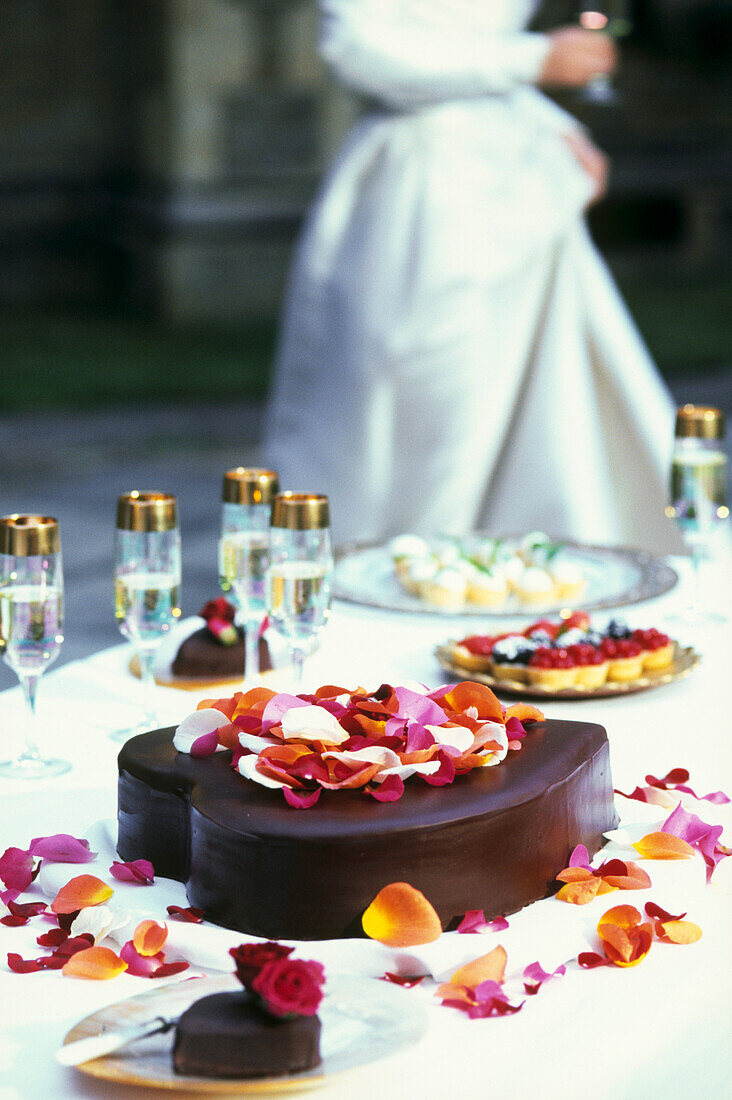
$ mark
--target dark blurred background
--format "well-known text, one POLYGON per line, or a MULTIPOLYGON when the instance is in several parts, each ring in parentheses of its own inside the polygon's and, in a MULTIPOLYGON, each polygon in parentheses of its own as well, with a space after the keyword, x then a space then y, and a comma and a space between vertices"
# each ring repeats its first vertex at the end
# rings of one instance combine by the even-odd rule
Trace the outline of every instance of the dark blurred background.
MULTIPOLYGON (((259 399, 266 393, 276 320, 293 241, 317 181, 358 107, 328 82, 316 56, 317 17, 312 0, 3 0, 0 51, 0 358, 4 411, 112 406, 119 399, 156 403, 259 399)), ((583 120, 613 161, 610 192, 590 218, 595 235, 665 376, 728 373, 732 364, 732 4, 726 0, 629 0, 633 31, 623 42, 618 104, 591 107, 568 95, 561 101, 583 120)), ((550 0, 543 7, 539 28, 577 19, 579 1, 550 0)))
MULTIPOLYGON (((216 553, 222 472, 233 465, 266 463, 259 442, 279 309, 294 240, 321 175, 359 109, 353 99, 330 83, 317 59, 316 0, 1 0, 0 25, 0 513, 35 511, 56 515, 61 523, 66 583, 66 639, 59 664, 120 641, 112 615, 112 537, 116 496, 132 488, 164 489, 178 495, 183 541, 183 611, 190 616, 217 592, 216 553)), ((623 42, 618 104, 597 107, 564 97, 613 160, 610 191, 590 217, 595 235, 676 398, 721 404, 732 415, 732 18, 727 0, 628 0, 633 30, 623 42)), ((580 0, 546 2, 538 28, 577 21, 580 0)), ((0 689, 16 682, 10 670, 0 665, 0 689)))

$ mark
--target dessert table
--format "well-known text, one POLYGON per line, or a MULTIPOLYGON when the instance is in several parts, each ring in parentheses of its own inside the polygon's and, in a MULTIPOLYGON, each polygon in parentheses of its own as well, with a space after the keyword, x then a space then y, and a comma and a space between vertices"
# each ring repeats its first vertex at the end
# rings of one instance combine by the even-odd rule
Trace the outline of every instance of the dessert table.
MULTIPOLYGON (((729 1097, 732 1084, 730 993, 732 860, 724 858, 707 884, 701 857, 686 862, 643 861, 654 885, 648 890, 599 897, 583 908, 547 899, 509 921, 509 930, 449 939, 441 965, 438 951, 425 953, 428 968, 445 979, 456 943, 475 957, 503 943, 516 974, 536 959, 547 971, 566 962, 565 976, 547 983, 533 996, 513 996, 525 1005, 515 1015, 477 1020, 439 1004, 431 978, 403 993, 428 1021, 422 1037, 392 1055, 319 1082, 318 1096, 366 1100, 377 1089, 394 1098, 500 1095, 511 1099, 533 1095, 637 1100, 651 1095, 729 1097), (684 946, 658 942, 637 967, 584 970, 575 963, 579 952, 600 949, 595 930, 600 915, 613 905, 630 904, 641 910, 648 899, 700 925, 701 940, 684 946)), ((663 597, 621 610, 632 626, 658 626, 699 650, 702 662, 688 677, 657 689, 613 698, 544 703, 546 717, 600 722, 609 733, 614 786, 628 794, 649 775, 663 777, 673 768, 687 768, 695 792, 732 791, 730 716, 732 708, 729 623, 702 628, 672 626, 665 617, 684 603, 685 561, 674 561, 682 583, 663 597)), ((32 838, 61 832, 96 837, 116 815, 116 757, 119 747, 109 732, 137 721, 140 685, 128 672, 129 649, 119 646, 47 673, 40 687, 41 748, 70 759, 73 770, 58 778, 33 782, 0 780, 0 849, 27 846, 32 838)), ((39 1097, 149 1099, 154 1090, 101 1081, 56 1064, 54 1053, 75 1023, 100 1008, 180 977, 153 982, 124 974, 111 981, 85 981, 49 971, 23 975, 8 971, 7 951, 34 958, 38 924, 26 926, 1 928, 0 982, 3 1024, 0 1034, 0 1100, 35 1100, 39 1097)), ((477 621, 378 612, 338 602, 318 650, 305 665, 309 686, 329 682, 351 687, 417 681, 435 687, 446 680, 433 655, 438 643, 476 631, 477 621)), ((302 957, 323 957, 329 969, 378 975, 389 966, 388 950, 366 941, 342 941, 335 945, 303 945, 302 957), (363 944, 386 952, 365 953, 363 944)), ((151 888, 128 887, 147 916, 163 921, 170 897, 185 905, 182 886, 157 881, 151 888)), ((18 688, 0 694, 3 752, 10 756, 20 738, 23 712, 18 688)), ((171 725, 193 710, 200 695, 170 688, 158 688, 159 724, 171 725)), ((640 823, 638 837, 659 827, 670 811, 619 797, 622 822, 640 823)), ((225 972, 225 948, 245 937, 213 928, 186 926, 190 944, 209 935, 222 968, 193 966, 190 974, 225 972)), ((684 805, 706 822, 728 823, 722 841, 730 845, 729 806, 693 799, 684 805)), ((729 604, 729 568, 720 568, 717 598, 729 604)), ((287 688, 287 670, 279 669, 265 683, 287 688)), ((102 873, 92 865, 66 868, 68 873, 102 873)), ((393 968, 408 974, 408 961, 393 958, 393 968)), ((37 882, 21 900, 43 896, 37 882)), ((631 848, 624 858, 639 858, 631 848)))

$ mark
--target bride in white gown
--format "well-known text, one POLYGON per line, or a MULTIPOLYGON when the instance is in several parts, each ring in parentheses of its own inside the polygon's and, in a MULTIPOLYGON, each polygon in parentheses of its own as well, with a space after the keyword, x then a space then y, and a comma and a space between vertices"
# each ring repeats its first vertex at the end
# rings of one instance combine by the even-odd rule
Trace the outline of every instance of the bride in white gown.
POLYGON ((328 493, 336 538, 383 537, 402 532, 487 530, 497 534, 542 529, 554 536, 663 551, 676 546, 664 509, 673 429, 672 403, 583 224, 582 213, 597 191, 601 159, 572 118, 539 93, 533 82, 579 84, 614 65, 612 46, 605 37, 568 27, 546 37, 523 30, 537 5, 531 0, 322 0, 322 54, 339 79, 371 101, 322 187, 300 244, 286 304, 268 426, 267 457, 287 487, 328 493))

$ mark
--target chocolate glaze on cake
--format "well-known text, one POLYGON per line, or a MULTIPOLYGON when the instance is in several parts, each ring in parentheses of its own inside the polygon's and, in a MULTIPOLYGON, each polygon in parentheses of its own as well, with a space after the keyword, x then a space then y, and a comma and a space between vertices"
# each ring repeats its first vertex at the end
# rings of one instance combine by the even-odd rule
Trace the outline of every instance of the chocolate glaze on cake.
POLYGON ((381 804, 359 790, 324 791, 317 805, 303 811, 289 807, 279 792, 245 780, 229 766, 229 752, 198 759, 175 752, 172 728, 141 735, 126 743, 119 754, 118 851, 123 860, 150 859, 158 874, 186 882, 190 904, 205 909, 208 920, 261 937, 292 939, 332 938, 359 933, 361 915, 383 885, 404 880, 423 892, 437 910, 444 929, 470 909, 482 909, 487 919, 512 912, 550 893, 575 844, 583 843, 592 855, 601 845, 603 832, 616 826, 606 730, 598 724, 547 720, 531 725, 519 752, 511 752, 501 765, 473 770, 446 787, 433 787, 414 779, 407 782, 401 800, 381 804))
MULTIPOLYGON (((186 638, 182 642, 172 663, 171 670, 176 678, 191 680, 199 679, 224 680, 243 678, 245 667, 245 648, 243 632, 238 628, 238 640, 232 644, 226 645, 216 639, 207 627, 203 627, 186 638)), ((260 671, 266 671, 272 668, 268 644, 264 638, 260 638, 259 645, 260 671)))
POLYGON ((247 992, 217 993, 203 998, 189 1007, 178 1020, 173 1053, 174 1070, 179 1074, 221 1078, 241 1078, 275 1076, 303 1071, 319 1064, 320 1023, 317 1016, 301 1016, 290 1019, 276 1018, 265 1012, 247 992))

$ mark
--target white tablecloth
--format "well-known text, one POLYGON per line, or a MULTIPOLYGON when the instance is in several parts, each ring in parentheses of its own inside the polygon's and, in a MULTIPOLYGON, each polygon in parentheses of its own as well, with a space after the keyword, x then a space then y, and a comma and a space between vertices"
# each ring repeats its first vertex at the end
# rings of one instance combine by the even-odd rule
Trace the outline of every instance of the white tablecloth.
MULTIPOLYGON (((565 908, 583 934, 567 953, 555 942, 557 955, 572 959, 591 942, 599 915, 612 905, 629 903, 641 910, 650 898, 702 925, 703 939, 687 947, 655 943, 648 957, 635 968, 583 971, 571 964, 565 977, 546 985, 514 1016, 476 1021, 440 1005, 423 985, 411 992, 429 1007, 429 1029, 421 1041, 386 1060, 325 1082, 318 1095, 369 1099, 377 1089, 394 1098, 502 1095, 514 1099, 533 1095, 647 1100, 648 1095, 722 1097, 732 1096, 730 1036, 730 904, 732 859, 723 861, 708 887, 699 865, 644 863, 655 883, 650 891, 606 895, 580 910, 554 901, 539 903, 547 917, 540 962, 552 963, 550 918, 565 908)), ((117 647, 47 674, 39 692, 39 711, 43 724, 42 750, 70 758, 74 769, 62 778, 32 783, 0 780, 0 852, 9 846, 26 847, 31 838, 59 832, 81 835, 96 821, 116 817, 116 745, 108 731, 136 720, 140 686, 127 672, 128 649, 117 647)), ((598 721, 608 729, 615 786, 626 792, 643 783, 647 772, 661 777, 674 767, 687 767, 696 791, 732 790, 730 743, 730 633, 728 624, 703 630, 673 627, 677 638, 702 652, 703 662, 687 679, 656 690, 613 699, 545 704, 546 716, 598 721)), ((52 972, 15 976, 4 965, 7 950, 35 958, 36 921, 25 928, 0 927, 0 999, 3 1027, 0 1036, 0 1100, 35 1100, 42 1097, 143 1097, 151 1093, 95 1081, 56 1064, 52 1055, 74 1023, 98 1008, 150 988, 150 981, 125 975, 108 982, 73 980, 52 972)), ((341 682, 347 686, 418 680, 434 687, 445 680, 432 655, 435 644, 479 625, 432 616, 406 616, 337 605, 319 651, 310 660, 305 674, 312 683, 341 682)), ((20 694, 15 688, 0 695, 3 756, 15 751, 23 721, 20 694)), ((622 612, 632 625, 669 627, 663 617, 683 600, 679 587, 667 596, 622 612)), ((161 687, 157 697, 161 724, 173 723, 194 708, 198 695, 161 687)), ((149 916, 165 918, 164 885, 143 893, 149 916)), ((698 801, 692 810, 705 820, 723 820, 726 810, 698 801)), ((503 940, 490 933, 479 942, 486 953, 503 940)), ((719 601, 730 597, 720 571, 719 601)), ((95 864, 70 870, 100 873, 95 864)))

